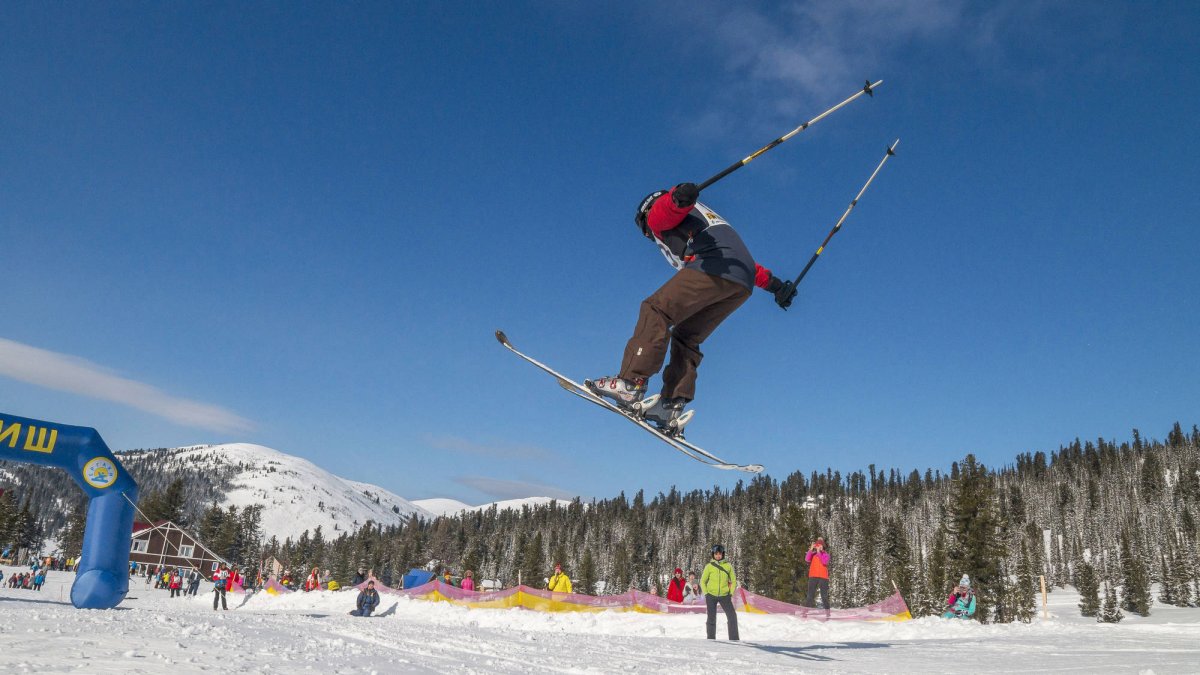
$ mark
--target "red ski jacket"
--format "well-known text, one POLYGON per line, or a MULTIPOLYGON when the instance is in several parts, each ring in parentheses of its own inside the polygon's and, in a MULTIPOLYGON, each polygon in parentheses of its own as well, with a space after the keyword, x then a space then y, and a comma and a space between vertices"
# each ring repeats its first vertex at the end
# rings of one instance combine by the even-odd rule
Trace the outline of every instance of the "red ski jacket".
POLYGON ((741 238, 728 223, 702 204, 682 208, 675 205, 671 197, 673 189, 656 200, 647 214, 646 224, 665 248, 685 266, 751 286, 766 289, 772 275, 769 269, 756 263, 741 238))

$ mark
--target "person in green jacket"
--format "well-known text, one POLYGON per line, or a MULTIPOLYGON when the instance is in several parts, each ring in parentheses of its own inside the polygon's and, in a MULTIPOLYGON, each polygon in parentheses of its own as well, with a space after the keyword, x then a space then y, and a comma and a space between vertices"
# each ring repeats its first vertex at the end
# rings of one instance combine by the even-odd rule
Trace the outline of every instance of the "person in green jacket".
POLYGON ((732 565, 724 560, 725 549, 720 543, 712 546, 712 558, 705 567, 701 577, 701 588, 705 595, 707 610, 707 639, 715 639, 716 629, 716 608, 718 604, 723 608, 727 621, 729 640, 739 641, 737 620, 732 601, 732 595, 736 585, 736 578, 732 565))

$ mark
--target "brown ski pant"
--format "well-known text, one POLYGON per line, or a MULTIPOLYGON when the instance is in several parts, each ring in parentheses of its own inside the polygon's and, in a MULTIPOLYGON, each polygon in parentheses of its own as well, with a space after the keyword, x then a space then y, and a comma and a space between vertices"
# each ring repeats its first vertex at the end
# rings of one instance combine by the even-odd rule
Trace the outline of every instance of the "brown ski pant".
POLYGON ((626 345, 619 377, 626 379, 648 378, 657 373, 662 366, 670 345, 670 361, 663 373, 662 397, 666 398, 681 397, 689 401, 694 399, 698 365, 704 356, 698 348, 721 322, 742 305, 751 294, 751 290, 736 282, 695 270, 686 268, 679 271, 659 289, 643 301, 633 335, 626 345))

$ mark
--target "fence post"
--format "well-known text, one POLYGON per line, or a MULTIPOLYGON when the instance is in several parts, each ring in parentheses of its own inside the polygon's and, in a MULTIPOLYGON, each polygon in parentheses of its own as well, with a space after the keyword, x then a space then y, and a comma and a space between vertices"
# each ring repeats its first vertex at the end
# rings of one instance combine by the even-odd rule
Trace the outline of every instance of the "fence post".
POLYGON ((1043 611, 1043 618, 1048 620, 1047 592, 1045 580, 1045 575, 1039 575, 1041 588, 1043 611))

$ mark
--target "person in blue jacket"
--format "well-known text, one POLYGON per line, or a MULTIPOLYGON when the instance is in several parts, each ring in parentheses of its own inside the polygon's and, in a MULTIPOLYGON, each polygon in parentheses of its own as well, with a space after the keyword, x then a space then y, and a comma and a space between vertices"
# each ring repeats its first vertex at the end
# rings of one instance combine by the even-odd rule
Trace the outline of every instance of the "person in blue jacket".
POLYGON ((964 573, 959 583, 947 600, 948 610, 943 614, 943 618, 954 618, 967 619, 973 617, 976 610, 976 599, 972 589, 969 576, 964 573))
POLYGON ((375 589, 375 584, 374 580, 369 580, 365 588, 360 593, 357 600, 357 609, 350 613, 354 616, 369 617, 378 605, 380 601, 380 597, 378 593, 375 589))

